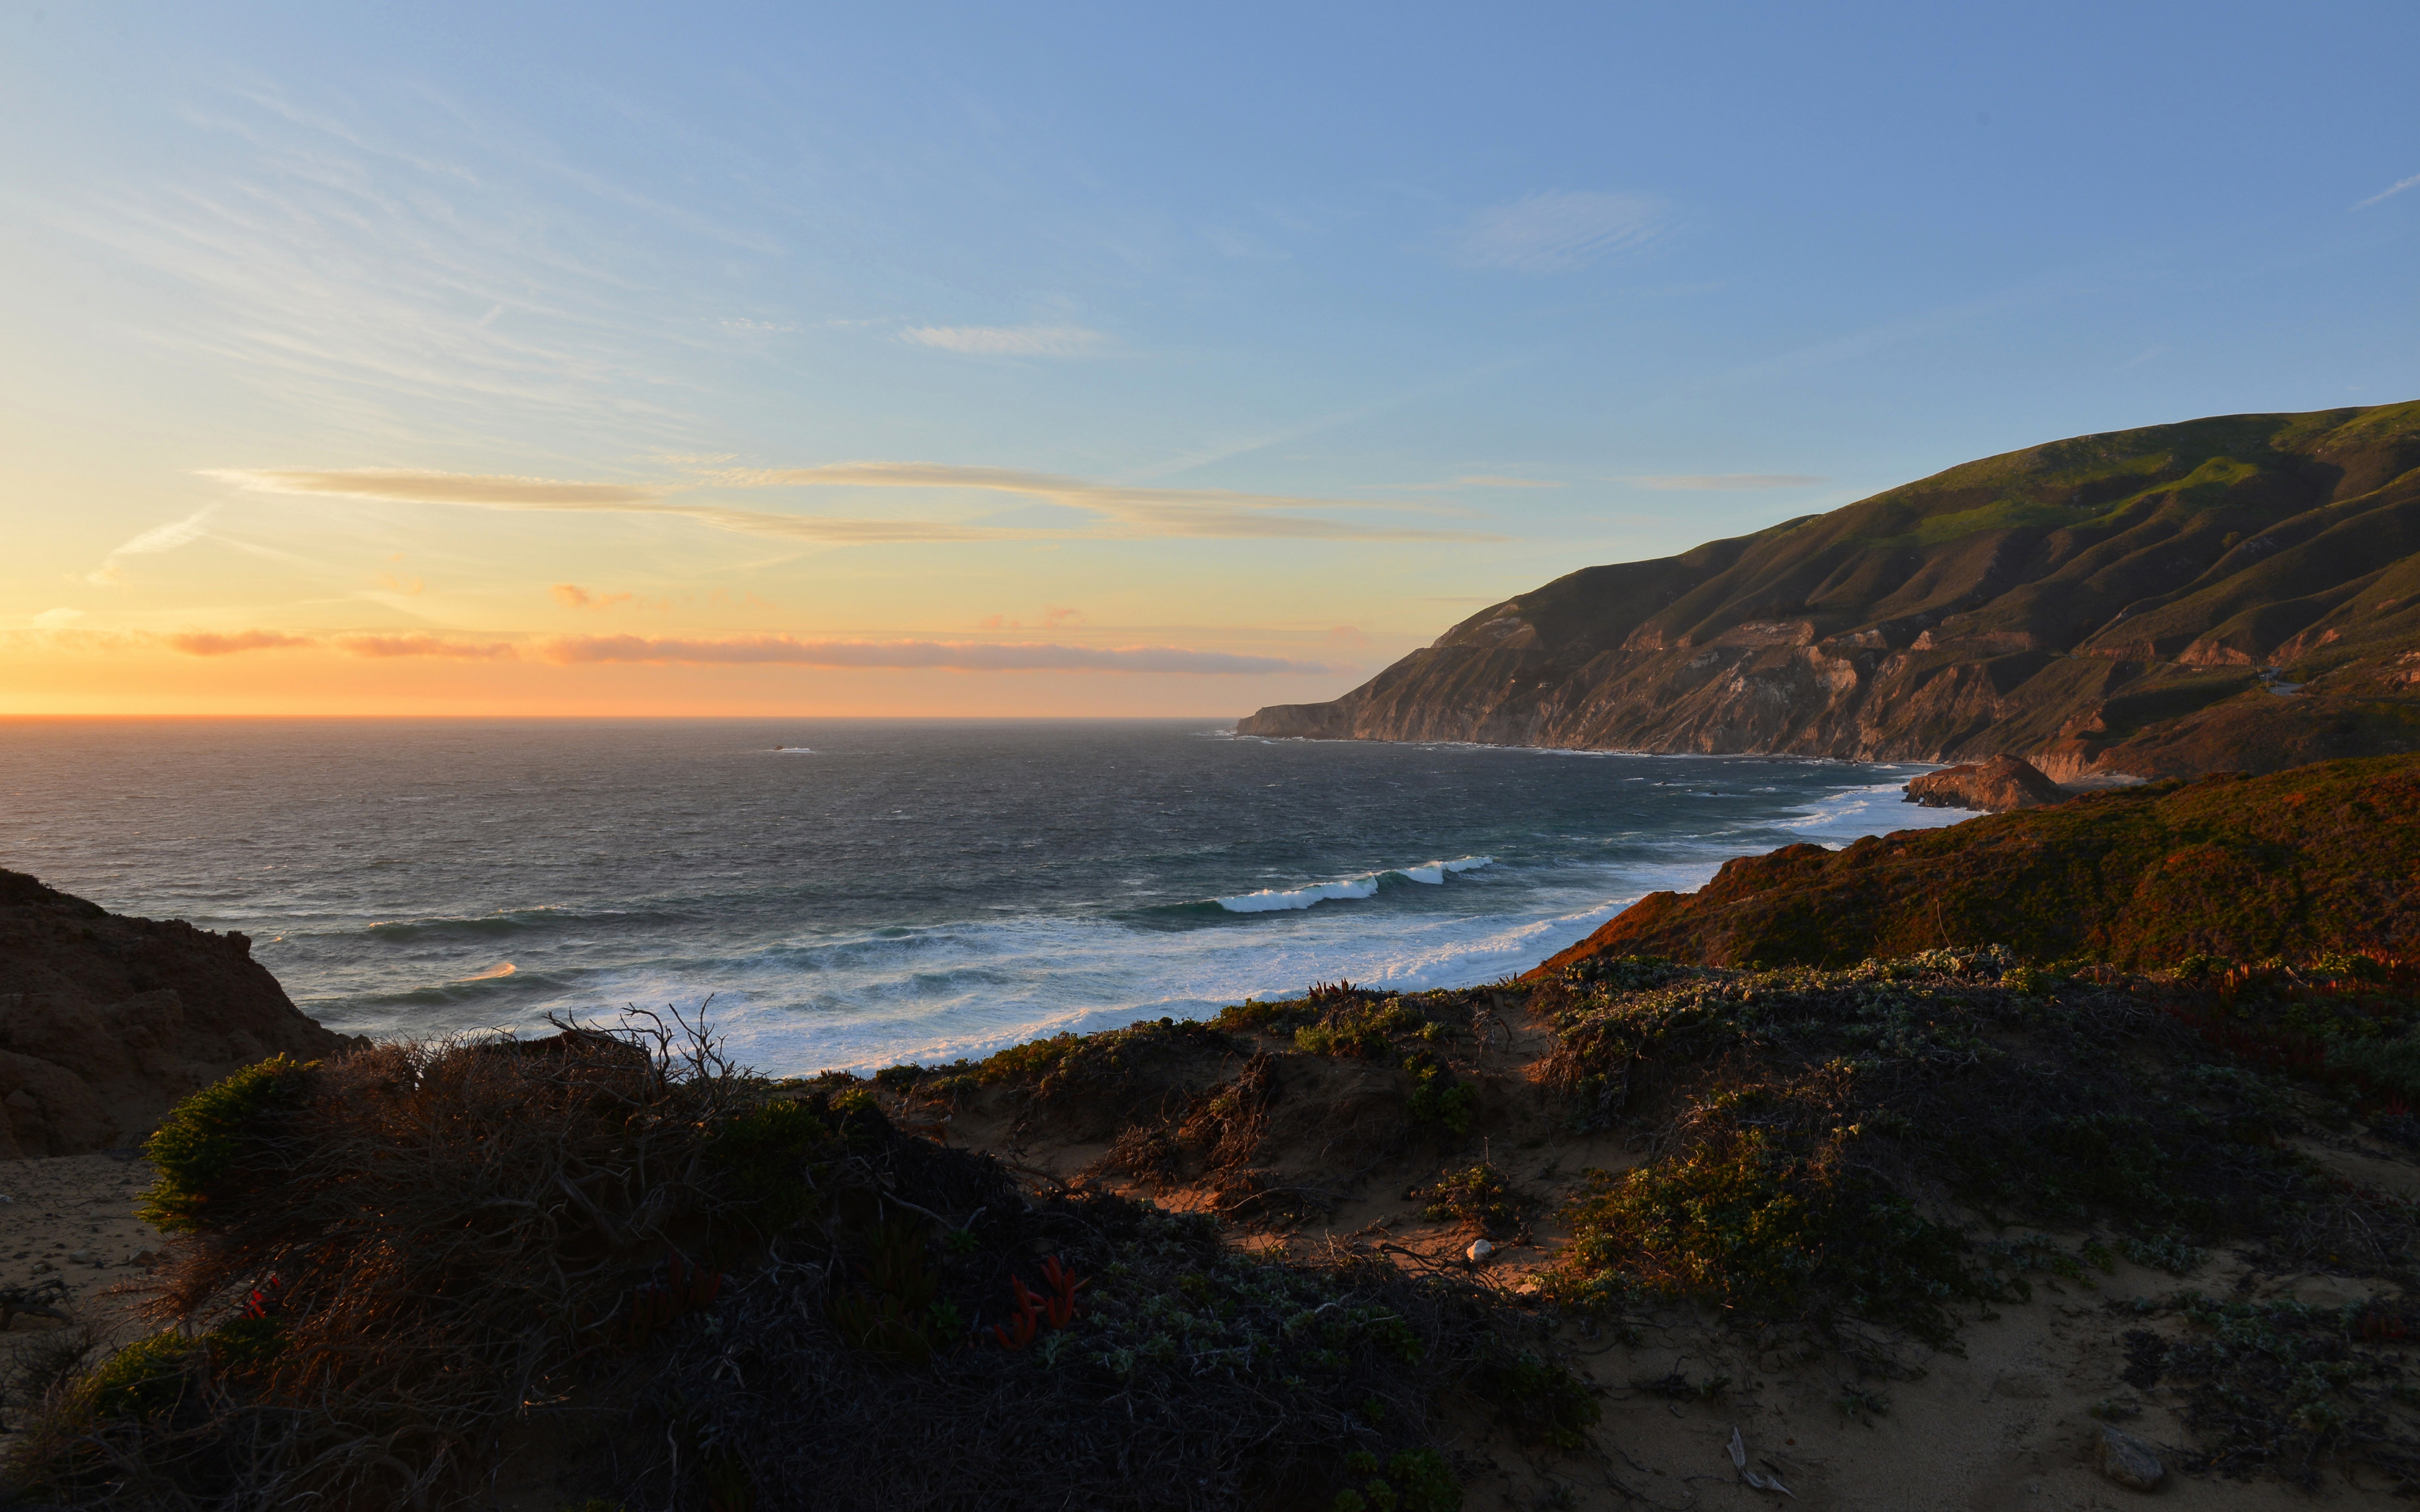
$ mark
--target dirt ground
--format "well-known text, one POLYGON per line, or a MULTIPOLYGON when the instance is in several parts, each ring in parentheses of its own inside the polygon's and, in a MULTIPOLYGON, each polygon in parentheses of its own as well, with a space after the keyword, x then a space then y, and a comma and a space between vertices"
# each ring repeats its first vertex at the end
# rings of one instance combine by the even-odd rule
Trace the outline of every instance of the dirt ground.
POLYGON ((89 1327, 104 1345, 121 1343, 146 1330, 135 1315, 148 1277, 143 1262, 163 1242, 159 1235, 133 1215, 136 1200, 152 1180, 147 1164, 114 1152, 0 1162, 0 1292, 27 1288, 67 1319, 20 1314, 0 1335, 0 1424, 22 1399, 22 1373, 39 1352, 89 1327), (45 1285, 62 1282, 65 1295, 50 1297, 45 1285))

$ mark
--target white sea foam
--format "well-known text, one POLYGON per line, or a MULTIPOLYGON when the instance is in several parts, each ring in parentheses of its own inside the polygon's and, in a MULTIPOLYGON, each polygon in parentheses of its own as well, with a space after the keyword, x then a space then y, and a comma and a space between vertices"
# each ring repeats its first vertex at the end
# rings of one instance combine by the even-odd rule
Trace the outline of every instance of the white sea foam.
POLYGON ((1391 875, 1425 885, 1441 886, 1447 873, 1467 871, 1492 865, 1492 856, 1467 856, 1453 860, 1435 860, 1409 867, 1370 872, 1332 882, 1318 883, 1293 889, 1264 889, 1250 894, 1217 899, 1218 905, 1229 912, 1245 914, 1306 909, 1325 901, 1367 899, 1376 894, 1383 879, 1391 875))
POLYGON ((1934 808, 1906 803, 1902 780, 1848 789, 1809 806, 1799 817, 1782 821, 1779 827, 1795 831, 1810 839, 1842 844, 1862 837, 1907 829, 1943 827, 1975 816, 1968 810, 1934 808))

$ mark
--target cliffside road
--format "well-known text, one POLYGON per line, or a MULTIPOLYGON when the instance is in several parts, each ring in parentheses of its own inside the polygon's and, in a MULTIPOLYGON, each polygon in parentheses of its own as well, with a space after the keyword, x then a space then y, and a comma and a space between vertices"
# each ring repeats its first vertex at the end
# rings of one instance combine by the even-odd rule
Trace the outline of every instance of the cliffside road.
POLYGON ((2299 414, 2235 416, 2071 439, 1967 464, 1842 508, 1661 560, 1587 568, 1481 612, 1331 703, 1265 707, 1238 724, 1239 733, 1283 737, 1455 741, 1672 752, 1792 752, 1841 759, 1951 760, 2021 753, 2060 783, 2119 773, 2148 778, 2277 769, 2322 759, 2420 750, 2420 403, 2299 414))

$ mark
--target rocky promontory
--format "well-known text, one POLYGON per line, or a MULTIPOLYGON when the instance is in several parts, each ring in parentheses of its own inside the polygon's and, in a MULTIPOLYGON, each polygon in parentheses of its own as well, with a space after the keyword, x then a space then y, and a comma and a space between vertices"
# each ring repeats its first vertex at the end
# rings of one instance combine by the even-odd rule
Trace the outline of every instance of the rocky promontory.
POLYGON ((2297 414, 2240 415, 2071 439, 1966 464, 1847 506, 1659 560, 1587 568, 1482 610, 1332 702, 1265 707, 1237 724, 1238 733, 1280 737, 1424 740, 1663 752, 1785 752, 1850 760, 1966 761, 1995 753, 2021 754, 2056 781, 2272 771, 2317 761, 2420 749, 2420 402, 2297 414))
POLYGON ((2002 812, 2064 802, 2070 795, 2027 761, 2001 754, 1980 763, 1962 764, 1921 775, 1905 785, 1905 801, 1928 807, 1966 809, 1989 812, 2002 812))
POLYGON ((146 1136, 176 1102, 240 1068, 281 1052, 306 1059, 337 1054, 356 1042, 325 1028, 297 1010, 270 972, 251 958, 247 936, 200 930, 186 922, 121 917, 20 873, 0 869, 0 1159, 62 1155, 131 1146, 146 1136))

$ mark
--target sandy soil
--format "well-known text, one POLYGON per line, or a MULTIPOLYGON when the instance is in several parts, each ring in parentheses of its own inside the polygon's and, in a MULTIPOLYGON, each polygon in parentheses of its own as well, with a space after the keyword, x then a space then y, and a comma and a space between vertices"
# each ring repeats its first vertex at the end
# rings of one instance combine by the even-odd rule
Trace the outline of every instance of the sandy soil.
POLYGON ((0 1163, 0 1288, 31 1288, 54 1280, 65 1285, 65 1298, 53 1304, 70 1316, 67 1320, 19 1315, 0 1335, 0 1423, 21 1399, 20 1371, 41 1348, 86 1327, 105 1345, 117 1344, 147 1331, 134 1313, 146 1289, 147 1273, 141 1261, 163 1243, 160 1235, 135 1218, 132 1208, 152 1179, 145 1162, 111 1152, 0 1163))

